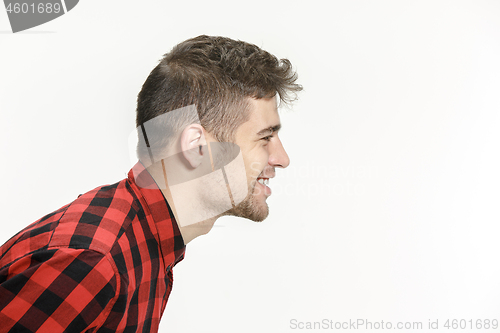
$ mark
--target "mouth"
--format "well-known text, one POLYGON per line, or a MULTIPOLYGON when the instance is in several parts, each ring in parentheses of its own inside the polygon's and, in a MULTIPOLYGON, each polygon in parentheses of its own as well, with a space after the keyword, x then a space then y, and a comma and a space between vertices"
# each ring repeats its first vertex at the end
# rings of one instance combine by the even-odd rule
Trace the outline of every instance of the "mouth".
POLYGON ((272 192, 269 186, 269 178, 262 177, 258 177, 257 180, 258 186, 261 190, 266 196, 266 197, 270 196, 272 192))
POLYGON ((266 187, 269 183, 269 179, 267 178, 258 178, 257 181, 263 185, 266 185, 266 187))

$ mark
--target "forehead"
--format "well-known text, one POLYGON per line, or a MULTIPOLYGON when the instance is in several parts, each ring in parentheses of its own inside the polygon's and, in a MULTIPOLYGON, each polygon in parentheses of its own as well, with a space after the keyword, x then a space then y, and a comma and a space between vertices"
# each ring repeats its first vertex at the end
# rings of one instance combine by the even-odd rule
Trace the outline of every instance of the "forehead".
POLYGON ((256 134, 263 129, 272 127, 280 124, 280 120, 279 115, 277 109, 277 101, 275 96, 271 98, 265 98, 257 99, 251 98, 249 101, 250 106, 249 111, 249 120, 245 123, 240 126, 240 129, 246 132, 251 132, 255 135, 256 134))

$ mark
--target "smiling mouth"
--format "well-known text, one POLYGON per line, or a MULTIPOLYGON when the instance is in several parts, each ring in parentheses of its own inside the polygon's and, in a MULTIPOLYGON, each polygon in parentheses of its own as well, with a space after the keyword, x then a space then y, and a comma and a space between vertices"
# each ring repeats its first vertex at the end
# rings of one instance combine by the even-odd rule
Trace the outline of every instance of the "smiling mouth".
POLYGON ((269 178, 258 178, 257 181, 260 185, 265 196, 268 197, 270 196, 272 192, 269 186, 269 178))
POLYGON ((269 178, 258 178, 257 181, 263 185, 267 185, 265 186, 269 185, 269 178))

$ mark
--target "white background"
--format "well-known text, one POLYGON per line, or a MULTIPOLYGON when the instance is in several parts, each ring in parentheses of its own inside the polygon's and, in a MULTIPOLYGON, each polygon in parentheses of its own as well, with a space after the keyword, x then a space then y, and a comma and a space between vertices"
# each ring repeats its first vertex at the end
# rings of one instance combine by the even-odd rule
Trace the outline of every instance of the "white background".
POLYGON ((439 320, 440 329, 432 332, 449 332, 442 327, 446 319, 500 319, 500 243, 499 239, 500 165, 500 1, 192 1, 109 1, 83 0, 65 16, 25 32, 11 34, 6 12, 0 11, 0 83, 1 205, 0 244, 21 228, 97 186, 112 183, 124 178, 131 165, 127 138, 134 129, 136 97, 146 77, 164 53, 177 43, 200 34, 221 35, 252 42, 278 56, 291 59, 305 89, 292 110, 282 112, 282 139, 293 162, 272 181, 271 215, 261 224, 235 218, 222 218, 211 232, 187 245, 186 259, 174 269, 174 287, 160 327, 160 332, 296 332, 289 320, 303 321, 365 319, 375 322, 421 321, 439 320))

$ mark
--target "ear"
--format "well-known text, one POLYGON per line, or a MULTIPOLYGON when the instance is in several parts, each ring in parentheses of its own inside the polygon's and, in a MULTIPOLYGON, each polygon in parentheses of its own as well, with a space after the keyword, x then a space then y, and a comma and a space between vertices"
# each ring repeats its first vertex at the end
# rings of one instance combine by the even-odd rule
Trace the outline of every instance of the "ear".
POLYGON ((206 144, 206 140, 204 134, 204 130, 202 126, 198 124, 191 124, 184 129, 181 134, 180 141, 182 154, 188 163, 192 168, 197 168, 201 164, 203 159, 204 151, 206 144))

